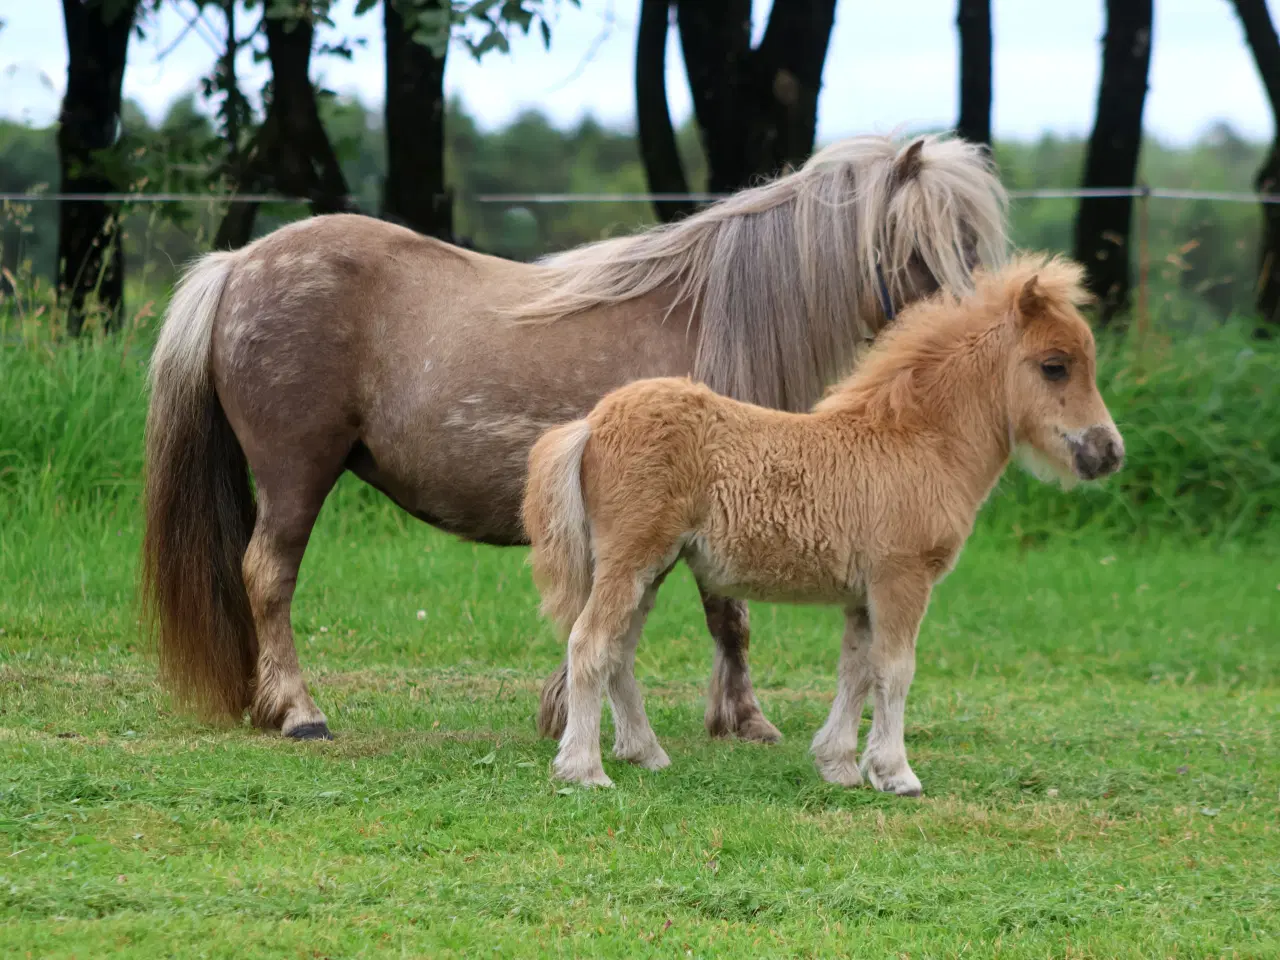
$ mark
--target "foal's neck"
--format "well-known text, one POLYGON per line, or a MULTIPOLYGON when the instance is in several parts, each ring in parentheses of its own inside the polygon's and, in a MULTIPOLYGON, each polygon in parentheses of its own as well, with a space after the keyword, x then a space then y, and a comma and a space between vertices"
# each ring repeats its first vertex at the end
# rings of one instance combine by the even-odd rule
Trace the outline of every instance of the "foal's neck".
POLYGON ((948 478, 959 483, 972 498, 976 511, 1010 461, 1012 442, 1004 332, 994 323, 989 327, 962 337, 943 349, 925 333, 912 356, 903 357, 894 374, 868 370, 869 382, 863 382, 861 372, 856 372, 818 409, 854 419, 878 433, 895 435, 901 443, 926 446, 942 455, 948 463, 948 478))

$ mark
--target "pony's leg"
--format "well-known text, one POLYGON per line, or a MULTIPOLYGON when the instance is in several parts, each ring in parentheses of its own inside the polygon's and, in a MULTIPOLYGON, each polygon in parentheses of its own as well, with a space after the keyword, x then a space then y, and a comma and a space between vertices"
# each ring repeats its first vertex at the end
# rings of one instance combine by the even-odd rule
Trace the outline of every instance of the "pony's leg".
POLYGON ((670 764, 670 759, 660 745, 647 717, 634 672, 636 651, 646 618, 653 606, 659 584, 655 583, 647 590, 632 618, 631 625, 621 644, 620 657, 609 680, 608 693, 615 724, 614 756, 651 770, 663 769, 670 764))
POLYGON ((748 652, 750 640, 748 610, 745 602, 711 594, 699 582, 699 589, 708 628, 715 642, 713 670, 704 722, 708 733, 715 738, 733 734, 742 739, 771 743, 778 743, 782 738, 780 731, 765 718, 753 690, 748 664, 748 652))
POLYGON ((826 781, 847 786, 857 786, 863 782, 857 763, 858 730, 864 703, 874 684, 871 658, 872 634, 868 611, 864 605, 848 611, 839 662, 837 692, 825 725, 815 734, 811 747, 819 772, 826 781))
POLYGON ((622 649, 637 619, 648 586, 633 575, 611 575, 598 569, 591 596, 571 631, 567 645, 567 720, 553 768, 557 778, 590 786, 612 786, 612 780, 604 773, 600 747, 601 714, 605 687, 623 659, 622 649))
POLYGON ((872 726, 861 762, 861 770, 877 790, 905 796, 920 796, 922 786, 907 761, 904 736, 905 701, 914 674, 916 637, 928 603, 930 584, 926 577, 899 576, 893 579, 872 584, 868 592, 872 639, 870 656, 875 703, 872 726))
POLYGON ((286 736, 298 739, 331 739, 326 719, 309 694, 299 663, 291 623, 291 605, 303 553, 324 500, 342 470, 340 462, 328 471, 302 470, 287 473, 277 468, 259 474, 257 522, 243 562, 244 580, 250 600, 258 641, 257 673, 254 696, 250 709, 253 722, 261 728, 278 729, 286 736))

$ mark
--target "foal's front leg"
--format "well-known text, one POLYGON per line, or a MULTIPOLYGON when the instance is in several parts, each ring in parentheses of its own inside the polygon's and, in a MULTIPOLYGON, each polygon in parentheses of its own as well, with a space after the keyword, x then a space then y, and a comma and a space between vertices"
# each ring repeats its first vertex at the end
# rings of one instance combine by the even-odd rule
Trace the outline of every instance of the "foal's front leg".
POLYGON ((704 721, 707 731, 716 738, 735 735, 742 739, 777 744, 782 738, 780 731, 765 718, 754 693, 748 666, 748 653, 750 636, 747 605, 741 601, 711 594, 699 583, 699 589, 708 628, 715 642, 713 671, 704 721))
POLYGON ((847 611, 845 630, 839 659, 837 692, 826 723, 814 736, 811 746, 819 772, 826 781, 846 786, 857 786, 863 782, 857 759, 858 732, 864 703, 874 685, 870 653, 873 639, 868 611, 864 604, 847 611))
POLYGON ((861 771, 876 789, 904 796, 920 796, 923 787, 907 761, 904 736, 906 698, 914 675, 916 637, 928 603, 932 583, 926 576, 901 575, 871 584, 867 592, 872 639, 870 662, 875 703, 872 726, 861 762, 861 771))

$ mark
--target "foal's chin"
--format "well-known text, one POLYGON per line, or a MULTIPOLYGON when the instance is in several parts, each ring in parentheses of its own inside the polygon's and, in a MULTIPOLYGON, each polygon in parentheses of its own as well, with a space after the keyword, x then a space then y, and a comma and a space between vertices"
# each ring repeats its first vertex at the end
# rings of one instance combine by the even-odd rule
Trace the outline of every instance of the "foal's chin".
POLYGON ((1019 444, 1014 451, 1014 460, 1022 468, 1038 480, 1045 483, 1058 485, 1065 490, 1070 490, 1079 484, 1084 479, 1075 471, 1073 461, 1069 450, 1064 450, 1063 459, 1049 454, 1030 444, 1019 444))

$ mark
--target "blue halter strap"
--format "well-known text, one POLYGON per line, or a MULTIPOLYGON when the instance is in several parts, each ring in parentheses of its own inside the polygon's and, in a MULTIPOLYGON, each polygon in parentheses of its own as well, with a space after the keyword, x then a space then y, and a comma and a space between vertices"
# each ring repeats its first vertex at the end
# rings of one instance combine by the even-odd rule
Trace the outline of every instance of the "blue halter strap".
POLYGON ((879 296, 883 312, 888 321, 894 320, 896 315, 888 287, 882 272, 879 262, 876 263, 876 276, 879 296))

